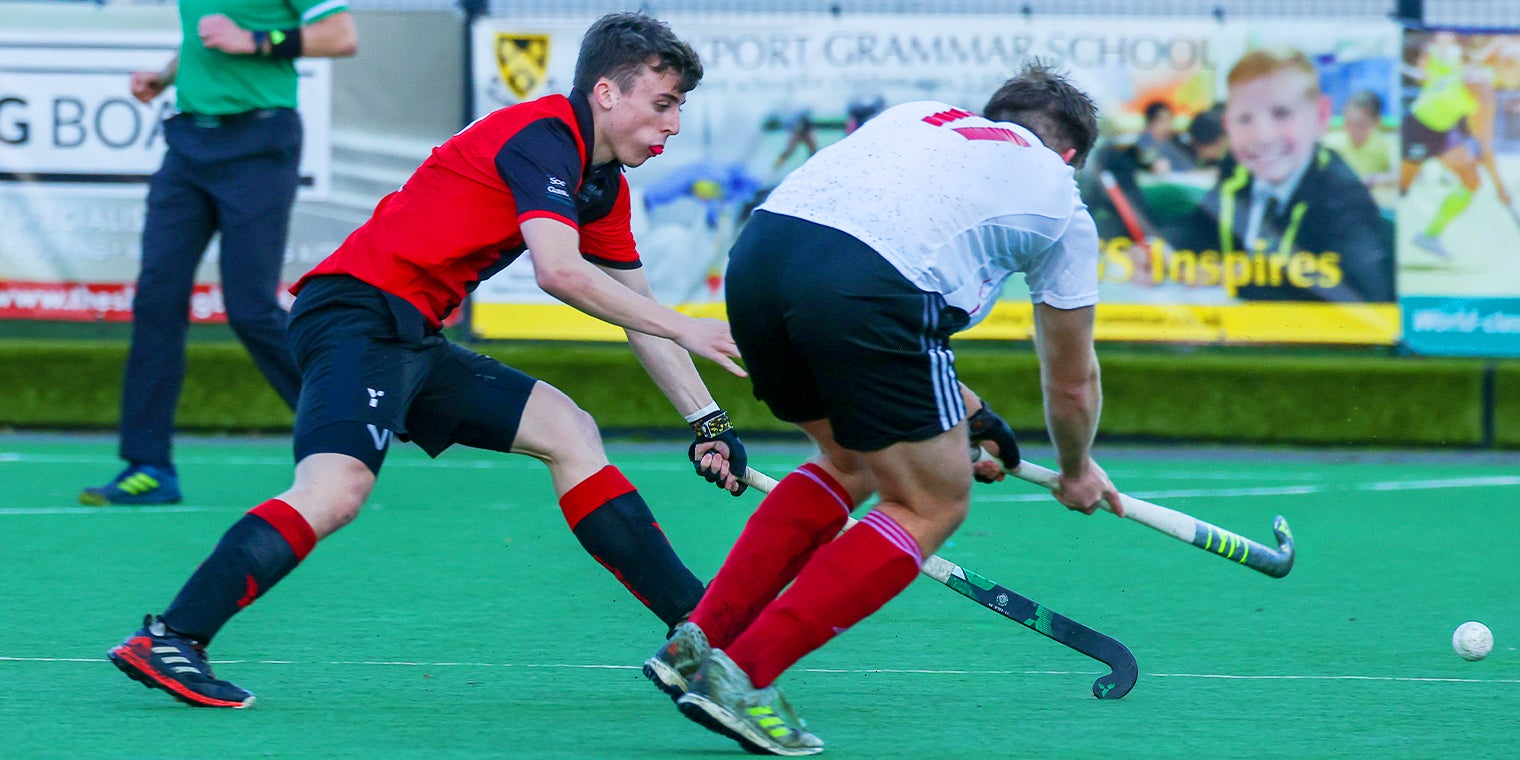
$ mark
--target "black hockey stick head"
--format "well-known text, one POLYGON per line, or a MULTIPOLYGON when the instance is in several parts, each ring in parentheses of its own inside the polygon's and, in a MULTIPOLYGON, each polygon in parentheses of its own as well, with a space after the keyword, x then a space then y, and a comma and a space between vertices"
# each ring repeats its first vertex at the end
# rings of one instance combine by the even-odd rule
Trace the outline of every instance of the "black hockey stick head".
POLYGON ((1020 622, 1040 633, 1108 666, 1111 672, 1093 681, 1093 695, 1100 699, 1118 699, 1124 697, 1136 684, 1139 674, 1137 661, 1130 650, 1120 641, 1031 601, 1035 609, 1034 620, 1020 622))
POLYGON ((939 579, 950 588, 1009 619, 1108 666, 1111 671, 1092 682, 1093 695, 1100 699, 1120 699, 1136 685, 1139 673, 1137 663, 1132 653, 1122 642, 1052 610, 985 577, 935 557, 943 567, 933 567, 926 562, 925 573, 939 579))

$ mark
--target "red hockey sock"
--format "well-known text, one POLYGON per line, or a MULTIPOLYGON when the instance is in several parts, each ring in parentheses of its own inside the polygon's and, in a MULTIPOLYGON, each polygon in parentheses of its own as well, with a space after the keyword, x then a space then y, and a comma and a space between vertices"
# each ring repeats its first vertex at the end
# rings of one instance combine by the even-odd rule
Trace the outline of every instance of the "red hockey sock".
POLYGON ((873 613, 908 586, 920 569, 923 560, 916 540, 899 525, 880 511, 872 511, 856 526, 817 551, 798 576, 795 583, 757 618, 725 651, 759 689, 771 684, 782 672, 838 634, 873 613))
POLYGON ((808 463, 782 479, 753 515, 690 618, 703 630, 714 647, 725 648, 797 574, 818 547, 837 536, 854 505, 845 489, 820 466, 808 463))
POLYGON ((559 502, 569 527, 574 530, 586 516, 597 510, 613 499, 636 490, 635 486, 614 466, 608 465, 570 488, 560 499, 559 502))

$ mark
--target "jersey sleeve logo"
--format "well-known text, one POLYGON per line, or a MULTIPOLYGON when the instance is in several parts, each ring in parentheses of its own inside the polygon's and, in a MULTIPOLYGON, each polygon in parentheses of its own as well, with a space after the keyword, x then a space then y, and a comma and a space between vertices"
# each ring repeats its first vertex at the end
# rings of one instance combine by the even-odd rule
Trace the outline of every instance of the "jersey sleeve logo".
POLYGON ((497 33, 495 37, 495 49, 501 81, 520 99, 525 99, 540 88, 546 78, 550 39, 546 34, 523 34, 497 33))
POLYGON ((547 182, 546 193, 568 200, 571 198, 566 181, 550 175, 547 182))

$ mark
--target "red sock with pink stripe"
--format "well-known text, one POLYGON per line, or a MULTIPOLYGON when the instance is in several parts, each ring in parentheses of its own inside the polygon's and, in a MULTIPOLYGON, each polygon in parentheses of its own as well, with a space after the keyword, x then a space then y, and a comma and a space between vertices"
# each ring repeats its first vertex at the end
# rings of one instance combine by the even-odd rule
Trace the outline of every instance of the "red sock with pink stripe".
POLYGON ((837 536, 854 505, 845 489, 820 466, 809 463, 783 478, 753 514, 690 619, 704 631, 713 647, 724 648, 791 582, 818 547, 837 536))
POLYGON ((772 683, 780 674, 806 655, 874 612, 906 588, 918 572, 923 562, 918 543, 908 532, 883 512, 873 510, 857 525, 816 552, 797 577, 795 583, 761 614, 725 651, 737 665, 747 673, 756 687, 762 688, 772 683))

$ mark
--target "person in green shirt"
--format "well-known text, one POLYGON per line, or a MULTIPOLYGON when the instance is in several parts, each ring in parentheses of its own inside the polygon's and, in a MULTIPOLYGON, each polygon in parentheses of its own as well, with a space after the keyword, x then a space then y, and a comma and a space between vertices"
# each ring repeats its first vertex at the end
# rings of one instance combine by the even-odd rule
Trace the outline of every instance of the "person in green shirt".
POLYGON ((1446 192, 1429 222, 1412 240, 1415 246, 1444 260, 1452 255, 1439 238, 1445 228, 1468 207, 1481 184, 1480 166, 1487 171, 1493 182, 1499 202, 1520 219, 1498 170, 1493 145, 1497 107, 1492 71, 1483 65, 1498 51, 1495 45, 1485 45, 1468 59, 1455 33, 1442 31, 1424 38, 1410 34, 1412 65, 1406 68, 1406 76, 1418 78, 1421 88, 1403 120, 1403 155, 1399 176, 1399 192, 1406 195, 1425 161, 1435 158, 1460 181, 1458 185, 1446 192))
POLYGON ((1379 190, 1386 188, 1391 192, 1396 180, 1394 163, 1397 147, 1389 134, 1382 129, 1381 122, 1384 105, 1382 97, 1370 90, 1358 90, 1348 96, 1342 108, 1342 130, 1328 134, 1323 141, 1324 145, 1338 153, 1374 194, 1375 199, 1379 198, 1379 190))
POLYGON ((160 168, 150 179, 141 249, 141 269, 134 294, 132 339, 123 381, 119 453, 128 466, 104 486, 87 488, 78 497, 83 504, 100 506, 178 503, 182 496, 171 454, 174 415, 183 382, 189 307, 197 269, 214 234, 220 233, 220 281, 228 321, 280 398, 294 408, 301 380, 285 341, 287 314, 277 300, 302 147, 302 125, 297 111, 296 57, 351 57, 357 50, 357 30, 343 0, 181 0, 179 8, 183 37, 179 52, 162 71, 134 71, 129 86, 135 99, 148 104, 175 84, 178 113, 162 124, 167 150, 160 168))

